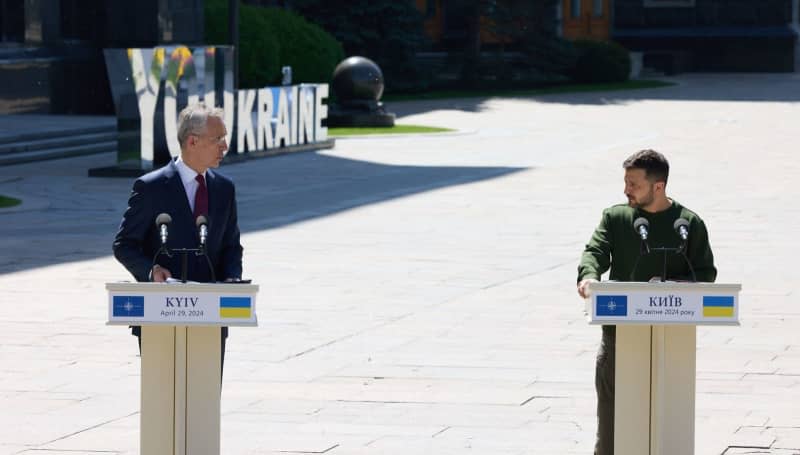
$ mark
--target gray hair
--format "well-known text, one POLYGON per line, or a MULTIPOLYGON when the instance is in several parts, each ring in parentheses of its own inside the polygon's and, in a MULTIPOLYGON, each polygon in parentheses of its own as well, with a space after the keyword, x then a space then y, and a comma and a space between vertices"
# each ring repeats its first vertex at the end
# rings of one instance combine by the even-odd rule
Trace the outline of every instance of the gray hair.
POLYGON ((224 124, 224 113, 222 109, 217 107, 208 108, 202 101, 188 106, 181 111, 178 117, 177 128, 177 137, 180 145, 183 147, 188 136, 201 134, 205 132, 207 125, 208 117, 218 117, 224 124))

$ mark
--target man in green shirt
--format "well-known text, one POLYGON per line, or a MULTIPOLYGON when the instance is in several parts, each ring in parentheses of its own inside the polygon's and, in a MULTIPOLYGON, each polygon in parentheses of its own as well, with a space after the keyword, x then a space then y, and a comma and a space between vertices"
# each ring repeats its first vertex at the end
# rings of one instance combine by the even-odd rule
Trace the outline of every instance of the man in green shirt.
MULTIPOLYGON (((624 193, 628 200, 627 204, 615 205, 604 210, 600 221, 584 251, 578 268, 577 289, 581 297, 588 298, 588 284, 600 280, 602 274, 610 269, 609 279, 617 281, 648 281, 666 276, 667 280, 691 280, 696 276, 696 281, 713 282, 717 275, 705 225, 698 215, 666 196, 666 188, 670 166, 663 155, 653 150, 641 150, 623 162, 625 187, 624 193), (685 253, 694 270, 694 276, 685 258, 677 253, 667 253, 665 274, 663 252, 646 252, 643 248, 642 239, 634 228, 634 220, 644 217, 649 223, 647 243, 652 248, 679 248, 683 241, 673 226, 676 220, 682 218, 689 222, 685 253)), ((595 384, 597 393, 598 428, 595 455, 614 455, 614 382, 616 326, 602 326, 602 339, 596 362, 595 384)))

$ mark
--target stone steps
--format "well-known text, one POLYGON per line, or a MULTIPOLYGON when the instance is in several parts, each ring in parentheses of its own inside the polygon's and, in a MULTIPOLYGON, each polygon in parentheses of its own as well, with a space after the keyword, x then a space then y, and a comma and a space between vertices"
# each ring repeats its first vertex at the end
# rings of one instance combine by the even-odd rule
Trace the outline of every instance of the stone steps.
POLYGON ((117 131, 115 125, 102 125, 98 126, 86 126, 36 132, 26 132, 18 134, 7 134, 0 137, 0 166, 94 154, 98 153, 113 152, 117 151, 117 131))

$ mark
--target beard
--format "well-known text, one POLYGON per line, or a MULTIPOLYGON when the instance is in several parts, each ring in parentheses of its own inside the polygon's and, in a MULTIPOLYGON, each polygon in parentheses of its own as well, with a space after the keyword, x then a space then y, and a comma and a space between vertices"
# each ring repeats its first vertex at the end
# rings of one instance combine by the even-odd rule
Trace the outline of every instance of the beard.
POLYGON ((638 199, 633 198, 629 196, 628 199, 628 205, 633 208, 641 209, 650 205, 654 202, 654 191, 652 186, 647 193, 638 199))

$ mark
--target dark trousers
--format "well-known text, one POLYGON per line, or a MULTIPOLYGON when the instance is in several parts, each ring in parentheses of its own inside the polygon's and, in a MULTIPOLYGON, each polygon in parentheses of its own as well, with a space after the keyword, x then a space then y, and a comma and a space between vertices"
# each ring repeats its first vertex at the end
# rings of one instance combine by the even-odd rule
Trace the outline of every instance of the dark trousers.
MULTIPOLYGON (((221 379, 224 367, 224 361, 226 346, 226 340, 228 336, 228 327, 221 327, 221 365, 220 363, 221 379)), ((141 326, 130 326, 132 335, 136 336, 138 344, 140 355, 141 355, 141 326)))
POLYGON ((596 361, 595 383, 597 395, 597 414, 598 418, 597 437, 594 455, 614 455, 614 434, 615 366, 616 326, 602 326, 602 338, 596 361))

